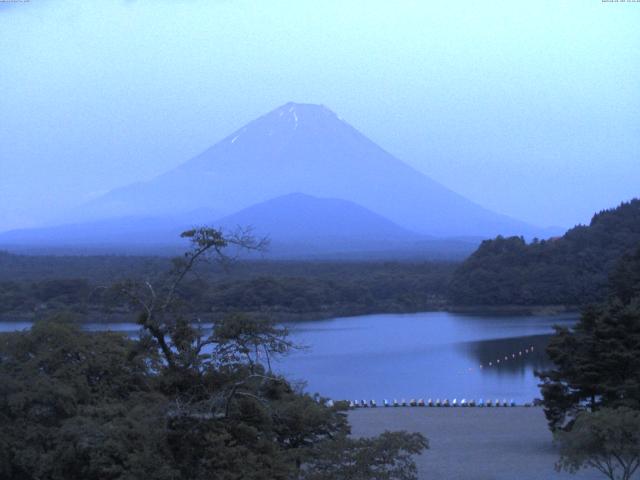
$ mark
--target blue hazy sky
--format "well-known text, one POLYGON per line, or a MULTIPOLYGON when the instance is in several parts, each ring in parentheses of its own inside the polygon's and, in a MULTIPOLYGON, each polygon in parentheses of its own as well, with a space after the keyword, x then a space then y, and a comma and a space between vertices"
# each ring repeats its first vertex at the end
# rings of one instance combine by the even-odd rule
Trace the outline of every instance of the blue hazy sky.
POLYGON ((0 3, 0 230, 47 221, 109 189, 156 175, 185 161, 246 122, 290 100, 325 104, 390 152, 454 190, 490 208, 541 225, 569 225, 588 221, 593 212, 640 194, 640 3, 607 3, 600 0, 550 1, 476 1, 222 0, 76 1, 32 0, 26 3, 0 3))

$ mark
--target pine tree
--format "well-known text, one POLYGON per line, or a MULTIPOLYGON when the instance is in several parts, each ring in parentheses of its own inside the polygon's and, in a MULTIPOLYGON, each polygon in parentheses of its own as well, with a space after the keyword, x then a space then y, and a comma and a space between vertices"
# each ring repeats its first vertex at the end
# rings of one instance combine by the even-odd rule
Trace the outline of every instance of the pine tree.
POLYGON ((544 400, 545 412, 551 429, 570 427, 577 414, 584 410, 594 411, 602 407, 614 407, 624 406, 640 410, 640 298, 637 287, 640 276, 640 250, 634 254, 623 258, 612 275, 611 295, 606 303, 585 309, 578 324, 572 329, 558 328, 546 351, 556 367, 538 374, 542 380, 541 389, 544 400))

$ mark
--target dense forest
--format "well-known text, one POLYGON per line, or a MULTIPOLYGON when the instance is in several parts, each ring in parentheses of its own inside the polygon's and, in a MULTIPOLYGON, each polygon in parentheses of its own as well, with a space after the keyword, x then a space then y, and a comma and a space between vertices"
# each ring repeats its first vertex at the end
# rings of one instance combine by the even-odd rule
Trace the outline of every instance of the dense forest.
POLYGON ((0 334, 0 478, 19 480, 51 479, 116 480, 145 478, 162 480, 205 479, 236 480, 379 480, 415 480, 417 471, 412 457, 429 446, 422 434, 399 431, 368 438, 352 438, 346 412, 348 405, 305 393, 271 370, 271 358, 284 355, 296 347, 287 337, 287 330, 264 319, 235 313, 217 321, 209 336, 196 328, 182 314, 185 299, 178 295, 182 282, 194 273, 195 266, 208 254, 220 257, 227 240, 215 230, 205 228, 192 232, 193 247, 152 283, 147 280, 134 280, 118 284, 118 288, 128 299, 141 330, 138 339, 111 332, 87 333, 63 314, 37 323, 30 330, 0 334))
MULTIPOLYGON (((443 261, 292 261, 236 260, 232 264, 208 263, 195 267, 194 276, 181 284, 180 297, 198 314, 207 319, 239 311, 265 314, 282 321, 389 312, 411 312, 461 307, 520 305, 525 306, 552 305, 577 306, 600 301, 606 296, 609 275, 617 260, 640 244, 640 199, 596 214, 588 226, 577 226, 561 237, 527 242, 521 237, 501 237, 485 241, 463 264, 443 261)), ((129 279, 153 279, 172 265, 170 258, 154 256, 28 256, 0 252, 0 320, 41 318, 60 311, 70 311, 93 321, 131 320, 131 310, 108 286, 129 279)))
MULTIPOLYGON (((240 311, 266 313, 279 320, 307 319, 384 312, 410 312, 442 308, 446 300, 447 285, 456 264, 447 262, 306 262, 236 261, 232 265, 206 264, 197 266, 195 275, 180 285, 181 298, 196 312, 205 317, 240 311)), ((0 253, 0 319, 38 318, 66 309, 94 320, 131 320, 130 310, 108 286, 127 279, 153 279, 170 266, 170 260, 162 257, 89 256, 83 257, 23 256, 0 253)))
POLYGON ((596 213, 588 226, 576 226, 561 237, 527 242, 521 237, 501 237, 483 242, 478 249, 455 271, 450 286, 450 301, 458 305, 580 305, 601 301, 606 297, 608 277, 617 261, 640 244, 640 200, 634 199, 615 208, 596 213))

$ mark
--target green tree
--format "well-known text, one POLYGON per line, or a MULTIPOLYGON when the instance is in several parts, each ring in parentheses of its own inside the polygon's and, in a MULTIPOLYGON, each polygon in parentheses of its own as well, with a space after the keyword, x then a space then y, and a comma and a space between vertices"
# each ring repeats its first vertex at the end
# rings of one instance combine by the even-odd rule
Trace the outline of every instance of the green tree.
POLYGON ((319 453, 307 464, 302 476, 303 480, 365 480, 369 479, 384 480, 403 480, 416 477, 417 469, 411 457, 428 447, 428 443, 424 437, 418 434, 411 434, 404 432, 386 432, 375 438, 364 438, 354 439, 344 436, 319 444, 319 453))
POLYGON ((555 438, 560 450, 560 459, 556 466, 558 470, 564 470, 575 472, 582 468, 594 468, 598 470, 611 480, 630 480, 640 465, 640 411, 623 407, 616 409, 604 408, 596 412, 581 412, 577 417, 570 431, 560 431, 556 433, 555 438))
POLYGON ((634 252, 626 254, 618 263, 610 276, 610 287, 612 295, 619 298, 624 303, 630 303, 632 299, 640 297, 640 245, 634 252))
POLYGON ((174 263, 172 271, 160 278, 119 284, 117 289, 139 308, 140 339, 109 333, 88 333, 65 321, 38 322, 31 331, 0 335, 0 471, 4 478, 23 480, 48 479, 184 479, 201 480, 302 479, 314 472, 314 465, 346 467, 355 462, 357 476, 341 478, 414 480, 416 471, 411 456, 423 452, 427 442, 420 434, 389 433, 373 439, 350 440, 345 404, 332 404, 295 389, 283 378, 270 371, 270 357, 286 353, 293 347, 286 337, 286 331, 266 320, 238 314, 216 322, 210 334, 197 327, 199 319, 190 317, 180 286, 201 259, 211 253, 218 261, 229 261, 223 250, 232 245, 242 248, 261 248, 261 243, 248 236, 226 237, 219 231, 202 227, 182 234, 191 241, 192 249, 174 263))
POLYGON ((83 333, 73 324, 59 318, 53 321, 36 323, 29 332, 3 334, 0 338, 0 415, 2 478, 22 479, 43 478, 53 479, 76 478, 98 479, 125 478, 124 473, 148 471, 158 473, 157 478, 176 478, 159 471, 166 470, 163 451, 159 443, 163 426, 156 421, 162 414, 163 399, 153 389, 153 378, 144 357, 137 354, 135 343, 121 335, 106 333, 95 334, 83 333))
MULTIPOLYGON (((620 280, 613 285, 611 298, 605 304, 586 308, 575 328, 558 328, 547 349, 550 358, 554 364, 554 369, 539 373, 546 416, 552 429, 571 427, 571 423, 578 413, 584 410, 594 411, 601 407, 612 407, 625 406, 640 410, 640 298, 620 295, 622 285, 628 285, 620 280)), ((640 271, 640 261, 634 264, 625 259, 618 268, 631 272, 640 271)), ((640 259, 637 254, 634 258, 640 259)))
POLYGON ((453 303, 461 305, 565 305, 580 306, 606 300, 608 287, 608 277, 621 257, 637 249, 640 242, 640 198, 620 204, 617 208, 596 213, 588 226, 580 225, 568 230, 563 236, 526 244, 522 237, 498 237, 492 240, 483 241, 476 251, 465 260, 455 272, 449 286, 449 298, 453 303))

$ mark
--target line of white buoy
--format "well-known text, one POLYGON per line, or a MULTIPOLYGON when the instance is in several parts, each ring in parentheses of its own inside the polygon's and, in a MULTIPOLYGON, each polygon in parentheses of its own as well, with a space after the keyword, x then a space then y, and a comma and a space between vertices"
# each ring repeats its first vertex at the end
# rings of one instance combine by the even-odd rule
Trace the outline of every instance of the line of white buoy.
MULTIPOLYGON (((501 402, 499 399, 483 401, 483 399, 475 400, 468 400, 464 398, 459 401, 454 398, 451 402, 447 399, 440 400, 439 398, 434 401, 430 399, 426 402, 422 399, 411 399, 407 402, 405 398, 399 401, 395 399, 391 402, 385 398, 382 403, 382 407, 481 407, 513 407, 518 406, 512 398, 509 402, 504 398, 501 402)), ((497 367, 506 362, 511 360, 515 360, 534 352, 534 346, 531 345, 520 350, 488 362, 487 364, 480 364, 478 369, 497 367)), ((376 408, 377 404, 376 400, 354 400, 348 402, 350 408, 376 408)), ((520 406, 531 407, 532 403, 524 403, 520 406)), ((334 402, 330 400, 326 405, 333 406, 334 402)), ((474 367, 469 367, 468 371, 473 371, 474 367)))
MULTIPOLYGON (((529 347, 522 349, 517 352, 513 352, 509 355, 502 356, 494 360, 490 361, 486 364, 480 364, 479 369, 487 368, 496 367, 505 362, 518 359, 521 357, 534 352, 534 345, 529 346, 529 347)), ((469 371, 473 370, 472 366, 469 371)))

